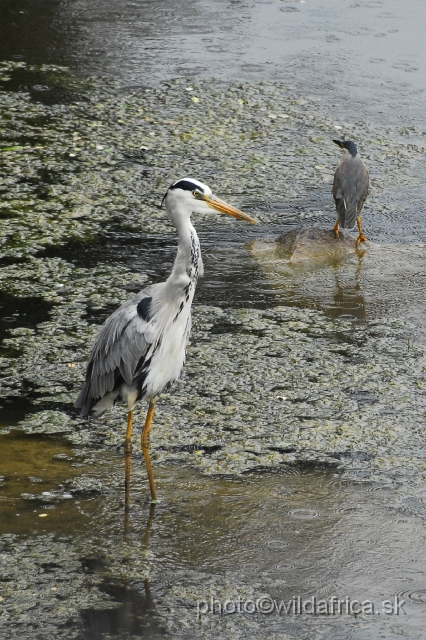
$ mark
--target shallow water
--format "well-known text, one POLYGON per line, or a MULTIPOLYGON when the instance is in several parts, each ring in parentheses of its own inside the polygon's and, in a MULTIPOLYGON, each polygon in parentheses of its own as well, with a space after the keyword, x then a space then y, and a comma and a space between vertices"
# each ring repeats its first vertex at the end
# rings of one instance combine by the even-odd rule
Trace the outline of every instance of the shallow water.
POLYGON ((262 268, 280 303, 307 308, 311 307, 321 309, 332 317, 343 317, 357 321, 368 321, 380 319, 386 316, 403 318, 412 324, 410 333, 412 338, 419 342, 424 342, 426 338, 424 316, 426 309, 424 295, 425 288, 426 248, 424 244, 401 245, 375 245, 370 249, 340 260, 326 260, 302 264, 291 264, 285 259, 279 257, 275 249, 261 242, 250 246, 250 250, 262 268))
POLYGON ((75 2, 42 0, 35 5, 30 0, 3 0, 0 4, 2 31, 0 58, 22 59, 32 64, 68 64, 78 72, 104 74, 117 78, 125 85, 155 85, 159 81, 180 76, 202 75, 235 81, 289 79, 307 94, 312 90, 319 94, 339 117, 367 113, 370 118, 405 121, 421 116, 422 100, 426 86, 422 24, 426 18, 423 0, 406 0, 403 5, 397 0, 311 0, 306 2, 274 0, 232 2, 192 0, 184 5, 173 5, 163 0, 119 3, 81 0, 75 2))
POLYGON ((425 340, 424 244, 426 240, 423 100, 426 87, 423 28, 426 8, 422 0, 340 0, 175 3, 0 0, 0 59, 69 66, 72 74, 17 67, 0 80, 3 98, 19 90, 30 97, 20 120, 12 103, 13 127, 2 132, 12 170, 2 191, 16 200, 4 200, 1 216, 13 235, 6 242, 0 306, 0 357, 7 373, 0 416, 0 519, 2 576, 0 637, 75 638, 262 638, 424 638, 426 584, 425 547, 423 368, 410 342, 425 340), (99 427, 78 422, 71 407, 92 335, 90 325, 100 323, 129 292, 168 276, 177 241, 157 209, 161 195, 177 171, 200 173, 219 193, 261 220, 256 228, 197 220, 207 276, 198 286, 196 303, 201 321, 189 354, 183 385, 163 398, 153 439, 154 469, 161 501, 150 516, 144 468, 136 445, 132 465, 131 512, 125 520, 121 432, 123 416, 118 410, 99 427), (247 246, 251 241, 276 236, 297 226, 333 226, 330 178, 338 157, 329 140, 340 135, 355 137, 371 170, 372 186, 363 217, 366 234, 381 248, 343 261, 296 267, 247 246), (295 598, 372 600, 377 613, 359 615, 197 614, 197 601, 255 601, 263 594, 286 603, 295 598), (294 314, 289 323, 297 328, 275 342, 276 328, 243 311, 277 306, 322 312, 308 327, 309 316, 294 314), (288 379, 268 377, 290 344, 301 364, 288 379), (399 342, 378 323, 376 341, 367 346, 376 321, 395 317, 405 322, 399 342), (126 113, 139 124, 138 104, 146 106, 153 130, 133 137, 126 113), (231 344, 245 333, 258 361, 243 361, 231 344), (237 367, 234 381, 212 375, 220 354, 237 367), (342 376, 343 401, 337 388, 318 381, 331 365, 342 376), (393 602, 398 594, 406 603, 397 616, 382 612, 382 600, 393 602), (203 99, 213 90, 218 93, 199 114, 189 99, 194 91, 203 99), (41 218, 21 237, 21 222, 36 206, 41 218), (119 88, 86 81, 88 72, 117 80, 119 88), (262 394, 253 372, 261 363, 267 390, 262 394), (277 422, 276 434, 260 430, 265 415, 277 422), (250 165, 240 162, 243 155, 264 158, 250 165), (150 104, 145 87, 161 89, 150 104), (237 96, 246 103, 241 114, 233 107, 237 96), (29 415, 21 431, 5 432, 29 415), (183 78, 182 88, 158 83, 183 78), (254 434, 241 435, 242 423, 253 426, 254 434), (344 337, 335 319, 349 321, 344 337), (230 313, 211 321, 218 306, 230 313), (89 134, 90 126, 102 125, 99 135, 89 134), (198 138, 219 147, 197 147, 198 138), (341 470, 355 478, 369 482, 348 482, 341 470), (263 88, 240 84, 262 80, 263 88), (240 376, 248 389, 234 387, 240 376), (377 375, 384 362, 387 380, 377 375), (125 201, 121 214, 110 212, 125 201), (290 120, 276 119, 284 109, 290 120), (65 228, 61 211, 72 221, 65 228))
MULTIPOLYGON (((252 473, 243 479, 206 479, 188 469, 170 465, 155 470, 161 503, 149 513, 147 487, 140 454, 135 452, 133 460, 130 515, 123 516, 122 454, 93 457, 91 474, 103 483, 101 492, 72 489, 70 477, 79 473, 80 462, 67 447, 53 440, 23 437, 18 431, 2 437, 0 451, 5 455, 5 444, 13 454, 13 463, 1 460, 5 476, 0 495, 0 533, 38 536, 41 541, 52 533, 69 548, 69 553, 82 552, 85 544, 98 549, 86 558, 80 554, 81 571, 117 603, 113 609, 109 602, 83 612, 82 621, 72 628, 79 638, 101 638, 109 632, 123 638, 133 632, 138 637, 199 637, 200 628, 232 638, 232 625, 249 625, 253 637, 264 637, 265 628, 294 637, 350 637, 375 637, 376 632, 420 639, 424 608, 424 548, 426 543, 423 522, 392 508, 392 492, 385 488, 345 482, 333 471, 297 468, 281 472, 252 473), (307 604, 304 613, 230 613, 234 602, 253 602, 262 595, 270 601, 290 603, 295 598, 325 600, 330 613, 313 617, 307 604), (121 581, 110 572, 111 552, 123 555, 123 542, 128 563, 145 556, 146 570, 139 580, 121 581), (373 602, 376 613, 356 617, 341 604, 341 614, 330 615, 333 596, 343 601, 373 602), (382 603, 389 600, 394 607, 396 595, 401 608, 395 615, 386 614, 382 603), (212 594, 216 601, 214 613, 210 611, 212 594)), ((59 563, 56 567, 38 555, 36 561, 51 573, 52 597, 61 598, 63 576, 59 563)), ((13 611, 13 596, 8 585, 1 605, 13 611)), ((25 587, 37 599, 37 581, 25 587)), ((22 585, 17 581, 15 598, 21 597, 22 585)), ((3 559, 13 554, 6 542, 3 559)), ((29 550, 25 556, 26 562, 34 561, 29 550)), ((8 576, 12 587, 19 576, 8 576)), ((67 578, 74 582, 73 572, 67 578)))

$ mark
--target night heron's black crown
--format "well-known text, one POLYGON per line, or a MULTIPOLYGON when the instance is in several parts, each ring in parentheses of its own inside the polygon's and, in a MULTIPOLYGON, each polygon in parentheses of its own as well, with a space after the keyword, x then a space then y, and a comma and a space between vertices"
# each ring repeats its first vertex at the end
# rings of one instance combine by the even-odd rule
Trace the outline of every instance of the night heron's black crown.
POLYGON ((332 141, 340 147, 345 149, 349 152, 352 157, 355 157, 357 154, 357 148, 354 142, 346 140, 342 141, 338 140, 334 140, 332 141))

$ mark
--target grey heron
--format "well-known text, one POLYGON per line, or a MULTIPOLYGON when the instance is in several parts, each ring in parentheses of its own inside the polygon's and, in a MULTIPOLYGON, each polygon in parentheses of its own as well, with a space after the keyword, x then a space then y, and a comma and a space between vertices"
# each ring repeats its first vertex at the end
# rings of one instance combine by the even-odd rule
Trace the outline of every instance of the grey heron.
POLYGON ((166 210, 178 233, 178 248, 172 271, 167 280, 147 287, 122 304, 105 322, 94 344, 87 367, 85 384, 74 405, 80 410, 83 416, 99 417, 119 400, 127 402, 128 414, 124 448, 126 456, 126 501, 130 474, 130 458, 133 415, 133 408, 138 401, 147 400, 149 404, 141 439, 141 443, 147 471, 153 505, 157 500, 149 453, 149 436, 156 400, 166 386, 179 378, 185 359, 185 352, 191 328, 191 307, 198 278, 204 274, 198 235, 191 221, 191 213, 205 214, 213 209, 251 223, 257 223, 251 217, 216 197, 208 186, 192 178, 184 178, 171 185, 163 198, 166 210))
POLYGON ((367 240, 363 233, 361 225, 361 211, 367 197, 369 185, 369 173, 367 168, 361 159, 354 141, 348 141, 332 140, 345 152, 335 172, 332 192, 334 198, 338 219, 333 229, 337 238, 339 235, 339 227, 351 229, 357 224, 359 230, 359 234, 356 241, 356 247, 363 241, 367 240))

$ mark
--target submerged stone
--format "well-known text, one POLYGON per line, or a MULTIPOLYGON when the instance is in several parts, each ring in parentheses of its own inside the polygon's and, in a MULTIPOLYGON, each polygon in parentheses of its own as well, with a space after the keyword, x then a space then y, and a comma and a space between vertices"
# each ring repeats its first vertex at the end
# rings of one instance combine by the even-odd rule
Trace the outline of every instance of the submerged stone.
POLYGON ((253 254, 268 252, 275 252, 277 258, 287 259, 291 262, 298 262, 329 258, 341 258, 353 254, 357 251, 363 251, 371 249, 374 245, 368 241, 356 246, 356 237, 341 231, 337 239, 333 229, 311 228, 300 228, 284 233, 275 239, 266 240, 262 239, 252 241, 248 246, 253 254))

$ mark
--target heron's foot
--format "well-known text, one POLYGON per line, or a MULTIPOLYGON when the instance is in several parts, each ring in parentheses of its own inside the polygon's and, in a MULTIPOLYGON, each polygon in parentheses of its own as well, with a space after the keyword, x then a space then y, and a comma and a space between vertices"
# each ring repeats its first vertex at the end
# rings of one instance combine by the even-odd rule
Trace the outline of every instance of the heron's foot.
POLYGON ((361 232, 358 236, 356 240, 356 246, 358 249, 359 244, 362 242, 368 241, 368 239, 364 236, 365 235, 361 232))
POLYGON ((335 236, 337 240, 338 239, 340 235, 339 228, 339 221, 337 221, 333 228, 333 231, 335 232, 335 236))

